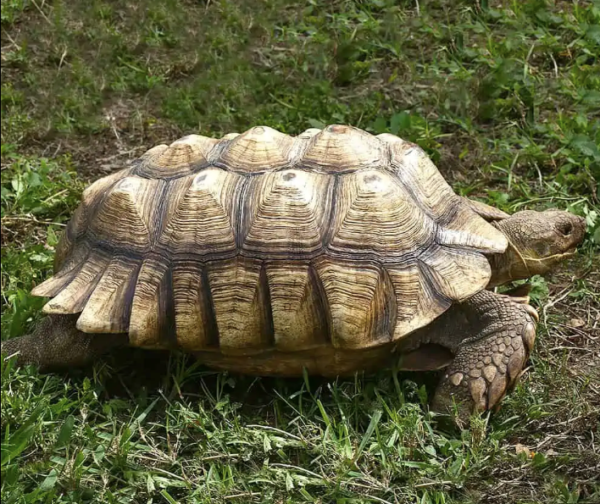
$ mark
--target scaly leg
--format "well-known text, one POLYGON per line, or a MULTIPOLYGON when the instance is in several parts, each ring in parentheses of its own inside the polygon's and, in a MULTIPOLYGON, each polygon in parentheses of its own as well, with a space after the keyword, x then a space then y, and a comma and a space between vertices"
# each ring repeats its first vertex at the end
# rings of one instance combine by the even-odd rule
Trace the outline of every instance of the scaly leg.
POLYGON ((3 341, 1 345, 1 353, 5 356, 17 355, 17 360, 20 365, 34 364, 42 371, 62 368, 79 367, 87 365, 114 348, 128 346, 128 338, 126 334, 86 334, 76 329, 77 315, 56 315, 44 318, 37 325, 32 334, 21 337, 3 341))
MULTIPOLYGON (((536 334, 537 313, 534 308, 527 304, 525 299, 513 298, 488 291, 482 291, 468 300, 453 307, 452 311, 458 315, 456 319, 467 323, 462 328, 461 335, 456 346, 454 359, 447 369, 436 391, 433 402, 433 409, 442 412, 451 411, 454 403, 458 405, 460 417, 464 418, 474 411, 484 411, 493 408, 515 384, 532 350, 536 334)), ((451 341, 455 336, 446 333, 446 338, 451 341)), ((441 343, 441 336, 438 330, 436 339, 441 343)))

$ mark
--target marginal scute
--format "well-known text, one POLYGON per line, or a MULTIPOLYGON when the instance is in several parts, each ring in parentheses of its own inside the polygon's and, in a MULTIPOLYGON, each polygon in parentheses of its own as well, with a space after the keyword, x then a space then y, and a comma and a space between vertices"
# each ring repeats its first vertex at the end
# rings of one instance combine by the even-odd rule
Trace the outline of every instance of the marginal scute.
POLYGON ((195 175, 174 181, 170 187, 167 212, 163 230, 158 240, 168 253, 221 254, 230 253, 236 251, 235 224, 232 220, 236 217, 244 177, 216 168, 207 168, 195 175))
POLYGON ((266 265, 273 319, 275 346, 280 351, 301 351, 326 345, 328 341, 327 308, 319 288, 318 279, 308 262, 296 261, 279 261, 266 265))
POLYGON ((278 172, 268 173, 254 180, 246 196, 244 214, 246 221, 243 226, 245 230, 242 249, 257 253, 262 252, 267 254, 278 253, 296 254, 301 253, 308 254, 320 249, 327 229, 331 208, 333 181, 331 176, 301 170, 290 169, 278 172))
POLYGON ((77 329, 87 333, 126 333, 129 328, 129 320, 132 296, 140 265, 138 262, 115 256, 110 263, 87 301, 83 310, 77 321, 77 329))
POLYGON ((380 141, 375 137, 361 130, 349 126, 337 125, 332 125, 313 135, 300 162, 302 166, 310 167, 319 171, 325 171, 331 173, 339 173, 363 168, 376 166, 383 161, 383 150, 380 141))
POLYGON ((70 251, 72 252, 62 260, 59 270, 55 270, 55 274, 51 277, 32 289, 31 295, 43 297, 54 297, 64 288, 70 283, 83 264, 87 259, 90 252, 90 246, 85 242, 82 243, 70 251))
POLYGON ((336 206, 331 226, 332 234, 329 245, 330 250, 345 254, 375 254, 386 262, 409 253, 415 254, 432 241, 434 234, 434 221, 422 211, 402 185, 391 175, 380 170, 364 170, 360 172, 341 176, 336 197, 336 206))
POLYGON ((464 197, 463 199, 472 210, 483 218, 489 222, 503 220, 511 216, 503 211, 480 201, 471 199, 464 197))
POLYGON ((46 314, 75 314, 81 312, 108 264, 110 260, 108 256, 98 251, 92 251, 87 257, 81 266, 74 274, 73 279, 65 286, 44 306, 43 311, 46 314))
POLYGON ((375 263, 341 261, 325 258, 317 260, 315 266, 325 291, 331 319, 331 342, 334 347, 347 349, 356 348, 365 348, 390 341, 395 324, 395 302, 391 285, 380 266, 375 263))
POLYGON ((211 331, 217 331, 212 326, 208 295, 209 288, 203 275, 202 266, 196 261, 175 263, 173 273, 173 294, 175 314, 175 322, 178 346, 187 351, 204 350, 217 346, 218 342, 214 341, 211 331))
POLYGON ((508 245, 508 241, 504 234, 495 228, 473 211, 461 198, 455 197, 453 206, 447 214, 448 217, 445 221, 441 219, 441 224, 438 228, 436 240, 439 244, 451 246, 458 246, 473 250, 477 250, 488 254, 493 253, 501 253, 505 251, 508 245))
POLYGON ((482 254, 465 250, 460 250, 434 245, 422 253, 419 257, 422 270, 425 266, 431 278, 435 283, 436 290, 455 302, 467 299, 487 286, 491 273, 491 268, 489 262, 482 254))
POLYGON ((166 348, 175 345, 174 324, 169 324, 169 319, 173 314, 172 284, 169 266, 163 261, 149 257, 143 263, 138 276, 132 304, 129 328, 129 338, 131 346, 149 348, 166 348))
POLYGON ((233 170, 251 173, 276 170, 290 165, 289 155, 294 143, 293 138, 266 126, 257 126, 234 138, 227 144, 220 155, 219 162, 233 170))
POLYGON ((196 171, 206 164, 211 150, 218 142, 217 139, 196 135, 189 135, 179 139, 168 146, 161 145, 147 151, 140 159, 137 166, 136 173, 141 176, 151 178, 174 178, 190 174, 196 171))
POLYGON ((261 262, 239 257, 234 259, 216 262, 208 265, 208 276, 213 305, 218 328, 220 347, 221 352, 225 354, 245 354, 260 353, 273 344, 268 286, 268 282, 261 262))
POLYGON ((391 150, 392 167, 400 180, 414 195, 415 203, 424 209, 426 213, 434 218, 439 224, 436 239, 440 244, 464 247, 474 249, 487 253, 501 253, 506 249, 507 245, 506 237, 473 211, 461 197, 457 196, 430 159, 419 147, 409 143, 387 140, 391 150))
POLYGON ((404 265, 386 265, 386 271, 390 278, 395 294, 397 309, 397 321, 394 329, 393 340, 399 340, 415 330, 425 326, 449 308, 453 301, 436 291, 435 287, 422 272, 417 263, 411 263, 404 265))

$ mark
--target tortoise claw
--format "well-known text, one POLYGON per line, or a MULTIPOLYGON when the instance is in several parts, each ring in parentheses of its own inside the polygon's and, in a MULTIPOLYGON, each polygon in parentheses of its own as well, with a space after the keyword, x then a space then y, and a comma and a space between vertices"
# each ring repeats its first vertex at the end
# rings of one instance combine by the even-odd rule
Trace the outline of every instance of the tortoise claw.
POLYGON ((539 321, 539 315, 537 310, 532 306, 528 304, 524 305, 524 306, 527 312, 535 321, 537 324, 539 321))

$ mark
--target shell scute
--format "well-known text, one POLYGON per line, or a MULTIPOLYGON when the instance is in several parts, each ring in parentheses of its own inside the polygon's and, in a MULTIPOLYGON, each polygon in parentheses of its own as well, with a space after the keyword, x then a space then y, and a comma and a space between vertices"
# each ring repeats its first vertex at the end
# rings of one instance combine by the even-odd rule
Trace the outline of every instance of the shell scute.
POLYGON ((168 146, 164 145, 156 146, 145 153, 137 163, 136 174, 142 177, 169 179, 188 175, 197 171, 208 164, 208 160, 211 151, 219 141, 215 139, 198 135, 189 135, 179 139, 168 146))
POLYGON ((95 239, 119 249, 127 249, 140 253, 149 252, 157 230, 156 219, 159 207, 156 203, 160 198, 164 182, 158 179, 145 179, 135 176, 129 176, 119 181, 108 191, 103 200, 90 220, 88 232, 93 235, 95 239))
POLYGON ((132 302, 129 327, 129 339, 132 346, 148 348, 167 348, 176 346, 176 338, 174 318, 174 310, 172 292, 172 272, 168 263, 158 258, 151 257, 143 260, 136 284, 132 302))
POLYGON ((317 261, 315 266, 323 286, 329 308, 331 344, 336 348, 365 348, 391 341, 393 329, 395 325, 395 303, 391 286, 381 266, 376 263, 354 262, 325 259, 317 261))
POLYGON ((285 262, 279 261, 267 264, 266 268, 273 321, 273 326, 275 346, 278 350, 287 351, 302 351, 327 345, 329 341, 328 336, 328 308, 320 287, 320 280, 308 261, 291 261, 285 262))
POLYGON ((334 251, 346 254, 374 254, 386 262, 409 254, 414 254, 428 245, 434 239, 435 227, 433 219, 422 211, 402 185, 391 175, 381 170, 363 170, 363 171, 341 176, 336 197, 336 206, 331 226, 332 237, 329 241, 329 248, 334 251))
POLYGON ((86 303, 77 322, 77 328, 83 332, 92 333, 123 333, 128 331, 132 297, 131 294, 135 286, 140 266, 138 261, 130 261, 121 257, 114 257, 108 265, 86 303))
POLYGON ((217 262, 208 265, 207 273, 219 335, 220 351, 226 354, 246 354, 259 353, 273 345, 272 326, 267 278, 261 262, 249 259, 236 258, 230 260, 217 262))
POLYGON ((266 126, 257 126, 231 139, 224 147, 218 158, 215 162, 223 165, 232 170, 249 173, 255 173, 280 169, 291 164, 290 154, 295 142, 294 138, 266 126))
POLYGON ((82 262, 80 267, 75 270, 66 285, 43 307, 43 312, 47 314, 73 314, 80 313, 84 308, 90 296, 100 279, 110 260, 109 256, 105 253, 93 249, 82 262))
POLYGON ((326 171, 330 173, 341 173, 358 169, 381 165, 384 161, 382 145, 378 139, 368 133, 354 127, 341 125, 331 125, 317 133, 310 136, 310 141, 300 161, 301 165, 321 171, 326 171))
POLYGON ((170 187, 169 196, 166 203, 168 207, 158 242, 168 253, 219 254, 231 253, 236 250, 235 216, 237 212, 236 207, 240 199, 240 193, 243 183, 243 176, 212 167, 203 170, 195 175, 174 181, 170 187))
POLYGON ((295 169, 289 169, 282 171, 267 173, 259 178, 253 180, 246 196, 244 212, 245 220, 242 231, 242 249, 253 253, 274 254, 309 254, 318 250, 322 247, 328 224, 331 208, 333 181, 332 176, 295 169))

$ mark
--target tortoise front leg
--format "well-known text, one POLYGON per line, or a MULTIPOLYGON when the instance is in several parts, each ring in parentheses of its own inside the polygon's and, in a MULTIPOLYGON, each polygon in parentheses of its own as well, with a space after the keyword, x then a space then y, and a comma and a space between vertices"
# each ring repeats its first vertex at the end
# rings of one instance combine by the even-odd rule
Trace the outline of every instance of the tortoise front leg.
POLYGON ((464 418, 474 411, 484 411, 493 408, 515 384, 532 350, 536 334, 537 312, 521 298, 513 298, 488 291, 483 291, 455 307, 462 315, 461 319, 467 324, 461 329, 466 336, 458 345, 454 359, 446 371, 436 391, 433 402, 433 409, 442 412, 450 412, 455 403, 458 407, 460 416, 464 418))
POLYGON ((36 326, 32 334, 21 337, 3 341, 1 345, 1 353, 8 357, 16 355, 18 364, 23 365, 31 364, 37 366, 42 371, 64 368, 85 366, 109 351, 115 348, 127 346, 129 342, 126 334, 87 334, 77 330, 76 325, 78 315, 54 315, 43 318, 36 326))

